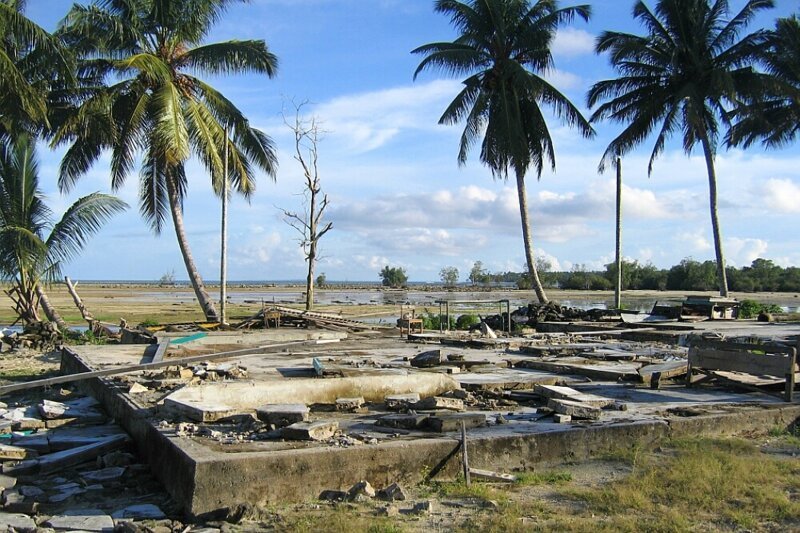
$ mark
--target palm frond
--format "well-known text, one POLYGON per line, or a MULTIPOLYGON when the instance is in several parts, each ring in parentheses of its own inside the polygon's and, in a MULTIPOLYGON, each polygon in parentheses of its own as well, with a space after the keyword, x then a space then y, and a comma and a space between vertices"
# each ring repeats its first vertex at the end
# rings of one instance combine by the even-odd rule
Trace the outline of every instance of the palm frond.
POLYGON ((183 58, 186 62, 187 67, 203 72, 216 75, 253 72, 266 75, 271 78, 277 74, 278 62, 277 56, 268 50, 266 43, 262 40, 233 40, 224 42, 209 44, 194 48, 186 52, 183 58))

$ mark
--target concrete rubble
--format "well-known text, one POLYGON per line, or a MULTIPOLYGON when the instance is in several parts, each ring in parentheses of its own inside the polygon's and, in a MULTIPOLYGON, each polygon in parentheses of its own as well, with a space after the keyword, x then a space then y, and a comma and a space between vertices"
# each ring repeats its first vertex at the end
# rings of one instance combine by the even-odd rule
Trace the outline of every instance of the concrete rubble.
MULTIPOLYGON (((10 435, 1 448, 4 511, 30 515, 39 524, 84 520, 87 529, 124 520, 168 520, 175 508, 195 517, 247 502, 313 497, 336 502, 356 502, 377 499, 390 502, 386 512, 431 513, 432 502, 410 502, 402 508, 394 504, 409 498, 397 481, 417 480, 422 465, 441 460, 441 476, 453 476, 459 469, 452 458, 465 430, 470 440, 470 455, 477 468, 495 474, 565 455, 596 453, 616 443, 618 432, 627 438, 648 440, 677 429, 691 408, 702 416, 736 416, 741 407, 756 405, 774 408, 774 420, 784 416, 780 402, 759 393, 744 393, 718 388, 686 388, 687 345, 707 334, 708 330, 600 327, 596 325, 563 324, 563 330, 495 339, 478 335, 413 335, 403 339, 372 334, 355 337, 329 331, 310 346, 290 339, 286 348, 219 360, 183 363, 184 358, 223 353, 230 348, 230 332, 219 333, 221 349, 216 347, 213 333, 166 349, 163 369, 131 372, 84 383, 101 400, 74 395, 0 407, 0 432, 10 435), (66 513, 93 499, 93 494, 126 484, 146 469, 123 455, 131 450, 134 441, 175 500, 163 509, 158 500, 121 502, 96 514, 66 513), (185 491, 188 482, 168 479, 164 464, 182 471, 174 477, 192 475, 193 494, 185 491), (585 445, 586 450, 572 451, 571 445, 585 445), (275 480, 284 471, 288 479, 275 480)), ((75 372, 141 362, 143 350, 128 346, 114 351, 78 346, 64 351, 65 370, 75 372)), ((286 333, 276 328, 251 342, 271 346, 261 339, 286 333)), ((793 343, 799 331, 787 330, 782 342, 793 343)), ((536 319, 543 326, 549 309, 536 319)))

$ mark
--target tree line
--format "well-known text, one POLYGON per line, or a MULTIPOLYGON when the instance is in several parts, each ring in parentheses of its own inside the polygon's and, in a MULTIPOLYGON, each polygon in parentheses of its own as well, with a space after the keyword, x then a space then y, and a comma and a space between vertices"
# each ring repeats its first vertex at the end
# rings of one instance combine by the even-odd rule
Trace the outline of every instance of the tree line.
MULTIPOLYGON (((709 260, 699 261, 686 257, 680 263, 669 268, 661 269, 649 263, 641 263, 637 261, 623 261, 622 285, 624 290, 664 290, 711 291, 717 288, 716 262, 709 260)), ((739 268, 728 266, 726 272, 730 289, 739 292, 800 292, 800 267, 782 267, 767 259, 757 258, 750 265, 739 268)), ((540 265, 540 276, 544 287, 572 290, 613 290, 616 277, 616 263, 608 263, 603 270, 589 270, 583 265, 576 265, 569 271, 551 271, 548 264, 540 265)), ((532 288, 525 272, 503 272, 491 273, 484 270, 480 262, 476 262, 468 281, 475 285, 511 283, 523 289, 532 288)))

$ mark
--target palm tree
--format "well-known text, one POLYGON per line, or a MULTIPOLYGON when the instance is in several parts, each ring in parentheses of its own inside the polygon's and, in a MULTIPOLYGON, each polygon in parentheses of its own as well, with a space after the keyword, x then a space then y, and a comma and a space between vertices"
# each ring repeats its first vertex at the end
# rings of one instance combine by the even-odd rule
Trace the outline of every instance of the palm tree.
POLYGON ((52 213, 45 203, 42 192, 39 188, 38 168, 34 141, 26 135, 19 135, 11 142, 0 145, 0 277, 12 284, 7 293, 14 303, 20 320, 27 323, 39 320, 38 309, 44 294, 41 284, 61 278, 63 264, 74 258, 85 246, 92 235, 97 232, 110 217, 128 207, 126 203, 112 196, 96 193, 80 198, 66 211, 58 222, 52 223, 52 213))
POLYGON ((554 66, 550 48, 558 27, 573 20, 576 15, 588 21, 591 9, 587 5, 560 8, 556 0, 472 0, 465 2, 454 0, 437 0, 434 11, 447 15, 460 34, 454 41, 430 43, 415 49, 412 53, 425 55, 414 75, 415 79, 424 69, 435 68, 453 76, 469 76, 462 82, 464 87, 439 118, 439 124, 453 124, 465 120, 465 128, 461 137, 458 159, 460 165, 466 164, 469 149, 482 134, 480 160, 491 169, 494 178, 506 180, 510 169, 515 173, 526 259, 529 273, 539 301, 545 304, 548 300, 540 281, 534 257, 528 212, 525 179, 528 169, 533 166, 539 179, 546 162, 555 170, 555 155, 552 140, 540 104, 546 104, 565 122, 578 128, 587 137, 593 135, 593 129, 573 104, 541 76, 554 66))
POLYGON ((732 127, 726 140, 729 145, 742 145, 747 147, 760 139, 766 147, 776 147, 788 144, 800 135, 800 19, 796 16, 777 19, 775 29, 768 34, 763 50, 762 61, 766 65, 767 73, 762 87, 763 93, 758 93, 733 111, 733 116, 739 119, 732 127))
POLYGON ((645 140, 655 128, 659 129, 647 170, 651 173, 655 158, 662 152, 669 136, 681 130, 684 150, 688 155, 699 142, 704 153, 709 184, 710 211, 715 248, 719 289, 722 296, 728 295, 723 249, 717 210, 717 187, 714 161, 720 134, 720 123, 728 126, 728 107, 758 81, 758 74, 753 68, 764 32, 755 32, 740 38, 740 34, 758 11, 773 7, 773 0, 748 0, 740 12, 728 20, 729 9, 727 0, 658 0, 654 12, 642 0, 635 3, 632 16, 644 25, 648 33, 643 36, 617 32, 603 32, 597 40, 596 53, 610 52, 611 63, 620 74, 619 78, 598 82, 589 90, 588 103, 592 107, 600 103, 590 120, 608 119, 626 124, 625 128, 607 147, 600 165, 601 170, 618 155, 623 155, 645 140))
POLYGON ((229 160, 229 179, 233 188, 248 198, 255 189, 254 164, 274 179, 277 163, 272 142, 264 133, 252 127, 239 109, 221 93, 189 71, 214 75, 251 72, 275 76, 278 61, 262 40, 234 40, 202 45, 204 38, 230 5, 241 0, 200 0, 189 2, 158 0, 102 0, 88 6, 75 5, 64 20, 59 34, 82 56, 80 72, 86 82, 98 85, 84 88, 85 95, 78 110, 66 119, 55 142, 71 142, 60 169, 59 185, 67 191, 89 168, 106 148, 111 151, 111 181, 114 191, 122 185, 140 155, 140 212, 156 234, 160 233, 169 212, 190 280, 207 320, 218 321, 216 306, 206 291, 190 250, 184 226, 182 205, 189 185, 184 165, 193 153, 204 164, 219 195, 223 189, 223 155, 227 149, 229 160))
POLYGON ((12 137, 21 131, 39 131, 48 124, 48 89, 54 81, 69 79, 69 62, 58 40, 24 16, 25 0, 0 0, 0 143, 12 142, 12 137))

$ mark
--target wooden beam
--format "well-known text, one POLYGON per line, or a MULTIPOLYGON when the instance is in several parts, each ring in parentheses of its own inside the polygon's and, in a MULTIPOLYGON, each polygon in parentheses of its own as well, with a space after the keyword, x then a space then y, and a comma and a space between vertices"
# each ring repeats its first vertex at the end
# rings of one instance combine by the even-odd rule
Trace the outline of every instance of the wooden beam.
POLYGON ((779 355, 753 354, 745 352, 701 349, 693 348, 689 352, 689 364, 693 367, 714 370, 741 372, 750 374, 783 377, 787 374, 795 372, 795 356, 779 355))
POLYGON ((173 366, 238 357, 263 354, 275 349, 283 349, 288 347, 313 345, 332 342, 328 340, 311 340, 309 341, 299 341, 267 345, 237 350, 165 360, 157 362, 143 363, 55 377, 8 385, 0 386, 0 396, 17 391, 89 379, 129 373, 144 370, 151 370, 173 366))

